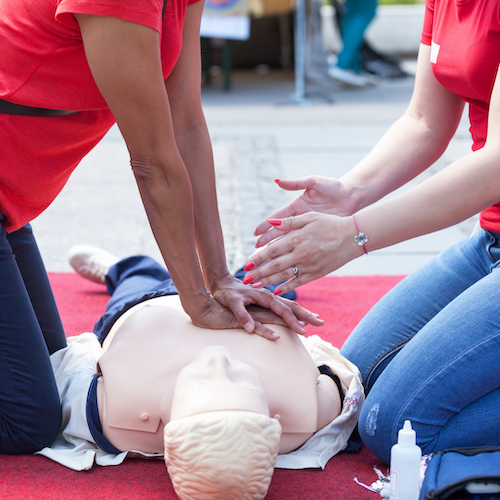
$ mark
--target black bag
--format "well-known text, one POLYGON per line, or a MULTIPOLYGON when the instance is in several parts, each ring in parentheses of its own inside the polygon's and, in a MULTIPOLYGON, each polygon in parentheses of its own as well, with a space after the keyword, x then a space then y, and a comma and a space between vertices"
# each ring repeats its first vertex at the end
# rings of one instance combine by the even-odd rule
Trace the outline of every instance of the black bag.
POLYGON ((500 445, 490 447, 464 448, 457 448, 435 453, 429 463, 425 475, 420 495, 419 500, 475 500, 500 499, 500 445))

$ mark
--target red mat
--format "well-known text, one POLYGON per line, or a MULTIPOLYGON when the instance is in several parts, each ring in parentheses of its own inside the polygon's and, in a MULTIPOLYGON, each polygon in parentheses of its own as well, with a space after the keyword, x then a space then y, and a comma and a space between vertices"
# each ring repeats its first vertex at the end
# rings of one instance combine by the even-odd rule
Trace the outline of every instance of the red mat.
MULTIPOLYGON (((77 472, 68 469, 41 456, 0 456, 0 499, 12 500, 46 499, 55 500, 159 499, 170 500, 177 499, 162 461, 129 459, 119 466, 101 467, 95 465, 91 471, 77 472)), ((372 276, 368 277, 327 277, 304 286, 299 290, 298 301, 307 308, 320 314, 327 324, 322 329, 308 328, 309 333, 315 333, 339 348, 352 330, 372 305, 397 283, 403 277, 372 276)), ((376 500, 379 496, 361 487, 353 481, 354 476, 367 485, 377 480, 372 466, 379 466, 385 473, 386 467, 368 450, 364 447, 358 454, 344 453, 332 458, 324 470, 276 470, 266 500, 376 500)), ((107 297, 104 287, 89 282, 73 274, 57 274, 51 273, 50 277, 67 335, 69 336, 92 330, 93 325, 105 308, 107 297)))

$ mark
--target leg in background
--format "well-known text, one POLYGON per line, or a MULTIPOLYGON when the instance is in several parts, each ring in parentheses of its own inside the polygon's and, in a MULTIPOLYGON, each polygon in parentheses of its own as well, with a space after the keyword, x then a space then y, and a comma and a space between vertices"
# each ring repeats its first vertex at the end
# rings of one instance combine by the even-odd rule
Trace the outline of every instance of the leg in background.
POLYGON ((105 313, 95 325, 94 332, 102 343, 112 326, 121 315, 133 306, 146 300, 161 296, 178 294, 167 270, 150 257, 144 256, 135 256, 121 260, 111 267, 106 277, 106 285, 110 296, 105 313))
POLYGON ((337 62, 338 67, 344 69, 350 69, 358 73, 362 70, 360 50, 364 40, 364 36, 366 29, 375 16, 377 4, 377 0, 347 0, 345 3, 345 12, 342 18, 341 27, 343 46, 337 62))

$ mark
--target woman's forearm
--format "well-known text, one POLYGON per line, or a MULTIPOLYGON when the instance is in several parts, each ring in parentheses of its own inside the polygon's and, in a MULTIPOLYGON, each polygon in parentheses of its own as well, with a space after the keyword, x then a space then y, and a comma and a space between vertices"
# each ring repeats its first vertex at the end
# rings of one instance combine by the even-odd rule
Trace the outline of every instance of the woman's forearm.
POLYGON ((493 146, 484 148, 460 159, 411 190, 376 205, 370 206, 356 215, 360 229, 369 235, 368 250, 375 250, 454 225, 474 215, 500 200, 500 149, 493 146))
POLYGON ((212 292, 220 278, 228 273, 222 232, 218 210, 213 155, 211 143, 201 104, 201 63, 199 41, 200 22, 203 11, 203 2, 198 2, 188 6, 183 33, 183 45, 180 57, 172 73, 165 83, 169 97, 176 144, 190 178, 194 200, 194 210, 196 245, 207 288, 212 292))
POLYGON ((355 214, 357 227, 351 215, 342 217, 314 212, 275 220, 273 224, 282 236, 250 257, 252 266, 246 276, 261 287, 282 280, 289 280, 280 287, 283 293, 337 270, 350 261, 365 254, 364 250, 355 239, 358 229, 368 237, 365 246, 368 253, 404 241, 448 227, 466 219, 500 200, 500 148, 493 145, 470 154, 449 166, 421 184, 395 197, 370 206, 355 214), (293 265, 300 269, 300 276, 294 279, 293 265))
POLYGON ((218 209, 215 175, 211 143, 204 119, 200 116, 186 128, 176 126, 176 141, 185 165, 190 177, 194 199, 194 211, 196 242, 198 253, 204 273, 207 288, 212 291, 219 278, 228 272, 227 268, 223 236, 218 209))
POLYGON ((458 96, 445 89, 434 77, 430 62, 430 46, 421 45, 419 54, 415 87, 409 107, 403 116, 391 126, 369 154, 353 169, 340 179, 346 187, 351 190, 358 210, 368 206, 405 184, 431 166, 443 153, 454 135, 463 113, 464 101, 458 96))
POLYGON ((159 39, 159 33, 145 26, 110 17, 85 15, 76 15, 81 31, 88 62, 97 85, 113 113, 130 152, 131 162, 152 229, 186 310, 194 320, 203 316, 209 301, 196 252, 194 229, 193 196, 189 177, 175 142, 170 107, 162 73, 159 39))
POLYGON ((195 228, 192 190, 189 177, 179 156, 177 162, 177 167, 166 170, 158 167, 152 167, 132 159, 132 166, 153 233, 158 243, 160 250, 181 298, 184 308, 193 319, 207 306, 208 299, 195 245, 195 228))
POLYGON ((424 120, 407 113, 388 130, 367 156, 350 171, 339 179, 353 194, 357 210, 367 207, 410 181, 431 166, 444 152, 457 127, 453 125, 448 132, 438 137, 435 128, 430 128, 424 120))

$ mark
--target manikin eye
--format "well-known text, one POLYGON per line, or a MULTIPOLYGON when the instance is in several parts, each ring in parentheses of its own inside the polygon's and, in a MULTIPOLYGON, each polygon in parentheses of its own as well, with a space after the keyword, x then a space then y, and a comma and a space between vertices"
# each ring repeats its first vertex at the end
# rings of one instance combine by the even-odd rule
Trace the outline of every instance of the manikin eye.
POLYGON ((239 386, 243 388, 250 389, 260 389, 256 384, 248 380, 242 380, 240 381, 235 381, 234 383, 239 386))

